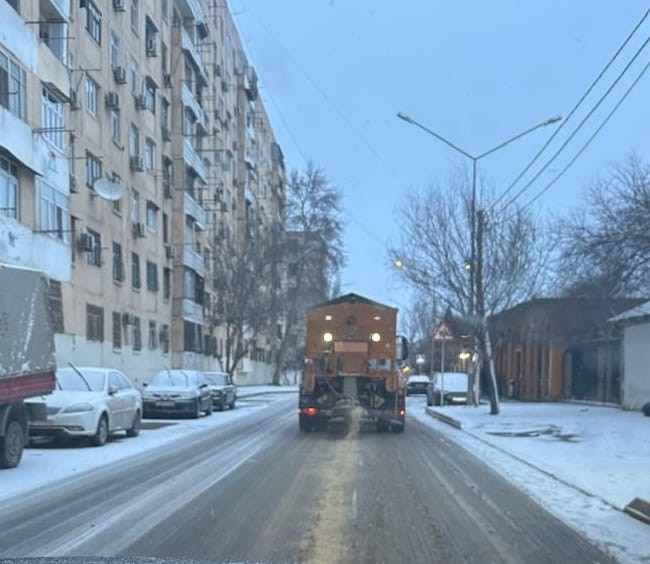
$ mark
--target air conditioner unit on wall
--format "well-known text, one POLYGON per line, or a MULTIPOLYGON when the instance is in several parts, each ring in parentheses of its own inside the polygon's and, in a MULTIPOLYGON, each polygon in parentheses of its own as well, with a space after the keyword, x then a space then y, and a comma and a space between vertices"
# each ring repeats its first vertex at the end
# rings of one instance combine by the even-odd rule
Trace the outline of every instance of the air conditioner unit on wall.
POLYGON ((70 109, 73 110, 79 110, 81 107, 77 92, 76 90, 72 90, 71 89, 69 99, 70 97, 70 109))
POLYGON ((77 179, 75 175, 71 173, 69 180, 69 189, 70 193, 78 193, 78 188, 77 179))
POLYGON ((125 67, 121 66, 117 66, 113 68, 113 73, 115 81, 119 84, 125 84, 127 81, 127 75, 125 67))
POLYGON ((146 41, 146 50, 147 56, 152 57, 156 57, 157 55, 157 43, 155 39, 156 38, 148 38, 146 41))
POLYGON ((139 95, 135 95, 135 105, 137 109, 145 109, 147 104, 146 100, 146 96, 143 94, 139 95))
POLYGON ((138 222, 137 223, 133 223, 133 235, 138 238, 142 238, 146 237, 146 232, 144 223, 138 222))
POLYGON ((112 92, 112 91, 107 93, 106 98, 106 105, 111 109, 119 109, 119 96, 117 92, 112 92))
POLYGON ((93 238, 90 234, 86 233, 80 233, 77 243, 78 250, 82 252, 89 252, 93 251, 94 246, 94 242, 93 238))
POLYGON ((171 245, 165 245, 165 252, 166 258, 171 260, 175 258, 175 251, 176 249, 171 245))
POLYGON ((113 4, 115 12, 125 12, 126 10, 126 1, 124 0, 113 0, 113 4))
POLYGON ((167 181, 168 182, 164 182, 163 187, 164 197, 168 199, 172 199, 174 196, 174 188, 171 183, 167 181))
POLYGON ((163 83, 164 87, 169 88, 173 87, 172 86, 172 77, 170 73, 164 73, 163 76, 163 83))
POLYGON ((130 166, 132 170, 141 172, 145 170, 144 158, 139 155, 135 155, 130 157, 130 166))

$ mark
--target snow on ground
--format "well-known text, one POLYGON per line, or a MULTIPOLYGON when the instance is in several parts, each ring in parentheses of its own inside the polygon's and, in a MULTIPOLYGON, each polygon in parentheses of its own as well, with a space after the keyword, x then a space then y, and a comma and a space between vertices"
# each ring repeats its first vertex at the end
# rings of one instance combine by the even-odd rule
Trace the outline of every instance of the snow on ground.
POLYGON ((463 422, 463 430, 458 430, 425 414, 425 398, 409 398, 408 415, 432 427, 482 460, 519 488, 525 491, 549 511, 623 562, 650 562, 650 527, 617 510, 636 496, 650 498, 650 421, 635 413, 624 412, 619 409, 570 404, 525 404, 510 402, 502 404, 502 415, 489 416, 489 406, 472 407, 452 406, 442 408, 442 412, 463 422), (492 435, 493 432, 510 434, 510 436, 492 435))
POLYGON ((275 385, 253 385, 251 386, 238 386, 238 397, 243 397, 261 394, 276 393, 298 393, 300 386, 288 385, 279 386, 275 385))
POLYGON ((140 435, 135 438, 128 438, 122 433, 112 437, 107 444, 101 447, 90 447, 83 441, 73 441, 69 443, 44 443, 25 449, 21 463, 17 468, 0 471, 0 500, 51 483, 63 478, 70 477, 155 448, 173 441, 186 439, 189 435, 220 426, 248 416, 267 406, 271 402, 288 397, 281 393, 269 393, 268 387, 272 392, 285 391, 285 386, 279 391, 277 386, 251 386, 239 388, 237 406, 235 410, 215 412, 210 416, 203 416, 199 419, 144 419, 140 435))

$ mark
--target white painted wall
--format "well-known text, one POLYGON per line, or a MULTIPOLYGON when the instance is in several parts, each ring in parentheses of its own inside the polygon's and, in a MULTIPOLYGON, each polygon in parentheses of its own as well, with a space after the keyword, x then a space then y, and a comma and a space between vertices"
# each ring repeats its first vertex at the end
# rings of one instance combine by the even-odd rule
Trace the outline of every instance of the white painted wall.
POLYGON ((623 408, 631 410, 640 410, 644 404, 650 402, 650 322, 627 325, 624 330, 624 365, 623 388, 623 408))
POLYGON ((0 44, 4 45, 29 71, 35 72, 37 62, 38 40, 33 30, 34 24, 27 25, 18 13, 10 6, 8 2, 0 2, 0 21, 3 23, 0 26, 0 44))
POLYGON ((253 361, 248 358, 243 358, 240 364, 240 367, 235 374, 234 378, 236 385, 259 385, 272 383, 273 371, 272 365, 263 362, 253 361))
POLYGON ((134 352, 131 346, 124 346, 119 350, 114 350, 111 342, 100 342, 87 341, 85 337, 68 334, 58 334, 55 336, 56 356, 57 366, 65 366, 70 362, 80 366, 100 366, 118 369, 125 373, 138 388, 142 388, 143 382, 149 382, 158 371, 170 366, 170 355, 163 353, 161 349, 151 350, 144 348, 140 351, 134 352))

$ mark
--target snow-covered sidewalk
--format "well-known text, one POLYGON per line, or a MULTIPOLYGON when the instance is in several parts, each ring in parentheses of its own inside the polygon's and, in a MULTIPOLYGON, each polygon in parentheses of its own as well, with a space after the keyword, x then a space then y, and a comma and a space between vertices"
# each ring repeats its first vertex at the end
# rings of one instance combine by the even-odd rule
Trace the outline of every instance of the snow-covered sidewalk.
POLYGON ((635 412, 627 412, 617 408, 563 403, 537 403, 503 402, 499 416, 489 416, 489 406, 481 405, 477 408, 462 406, 445 406, 432 409, 460 422, 464 431, 527 462, 544 471, 621 509, 635 497, 650 500, 650 420, 635 412))
POLYGON ((238 386, 238 397, 241 398, 265 394, 286 393, 293 393, 297 394, 299 390, 299 386, 287 385, 277 386, 279 385, 252 385, 250 386, 238 386))
POLYGON ((503 402, 501 415, 491 417, 488 404, 477 407, 449 406, 434 408, 459 424, 462 431, 428 415, 424 398, 409 398, 408 415, 434 428, 494 468, 499 474, 530 495, 548 510, 624 562, 650 562, 650 527, 621 512, 624 506, 635 497, 650 500, 650 420, 638 413, 626 412, 616 408, 571 404, 503 402))

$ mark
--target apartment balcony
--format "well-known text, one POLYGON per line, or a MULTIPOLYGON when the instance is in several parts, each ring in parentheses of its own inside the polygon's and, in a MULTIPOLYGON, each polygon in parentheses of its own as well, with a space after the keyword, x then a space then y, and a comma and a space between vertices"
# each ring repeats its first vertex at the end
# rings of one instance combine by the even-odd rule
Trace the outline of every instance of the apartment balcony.
POLYGON ((33 135, 33 131, 29 125, 5 108, 0 105, 0 131, 7 132, 11 132, 11 135, 4 135, 0 136, 0 147, 6 150, 15 160, 38 175, 44 176, 46 172, 46 161, 45 157, 46 153, 45 143, 41 137, 33 135))
POLYGON ((191 216, 195 221, 200 230, 205 230, 207 225, 207 212, 188 192, 184 192, 184 210, 185 214, 191 216))
POLYGON ((194 270, 200 277, 205 277, 206 271, 204 257, 200 254, 196 252, 190 247, 186 245, 184 248, 183 257, 183 265, 188 267, 194 270))
POLYGON ((208 80, 200 54, 194 43, 188 33, 181 27, 181 32, 182 48, 190 57, 199 71, 199 75, 205 84, 208 84, 208 80))
POLYGON ((41 270, 46 276, 61 281, 71 281, 71 245, 51 235, 40 233, 36 233, 30 228, 14 219, 0 215, 0 262, 41 270))
POLYGON ((203 323, 203 306, 188 298, 183 298, 183 307, 182 314, 184 319, 198 324, 203 323))
POLYGON ((186 137, 184 139, 184 148, 183 155, 185 163, 193 169, 202 180, 206 183, 208 182, 208 168, 206 164, 199 154, 196 151, 193 146, 190 138, 186 137))
POLYGON ((67 69, 59 57, 53 52, 51 48, 45 41, 40 41, 38 49, 38 74, 40 79, 43 83, 57 91, 58 95, 65 99, 68 99, 71 89, 69 74, 67 69))
POLYGON ((70 13, 70 0, 40 0, 41 13, 42 12, 51 6, 58 12, 59 17, 64 20, 68 20, 70 13))
POLYGON ((182 99, 184 107, 189 107, 197 118, 197 123, 206 135, 208 132, 208 127, 207 118, 203 109, 194 95, 185 82, 183 82, 182 89, 182 99))
POLYGON ((197 23, 201 23, 205 21, 206 17, 199 0, 176 0, 175 5, 179 10, 184 20, 190 19, 195 21, 197 23))

